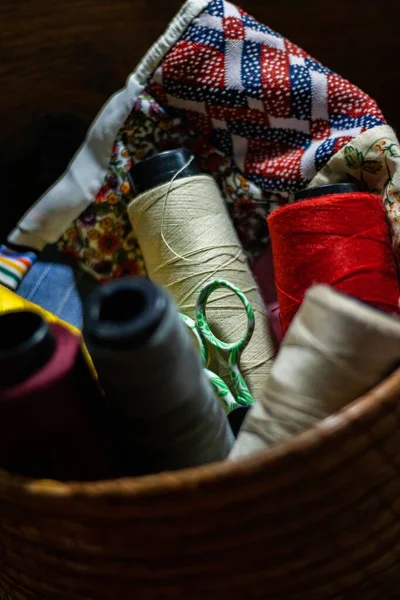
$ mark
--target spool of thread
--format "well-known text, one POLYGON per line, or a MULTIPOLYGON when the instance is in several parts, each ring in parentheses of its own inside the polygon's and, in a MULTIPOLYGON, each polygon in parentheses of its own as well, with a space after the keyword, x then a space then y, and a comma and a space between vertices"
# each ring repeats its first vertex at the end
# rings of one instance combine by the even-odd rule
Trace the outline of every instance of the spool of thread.
POLYGON ((115 474, 110 452, 103 434, 101 413, 103 409, 104 400, 82 353, 80 338, 58 324, 47 324, 37 313, 28 311, 17 311, 1 314, 0 322, 0 466, 18 474, 34 477, 67 480, 92 480, 110 477, 115 474))
MULTIPOLYGON (((138 239, 150 278, 170 291, 181 312, 196 319, 196 301, 201 287, 207 282, 215 278, 224 279, 233 283, 245 293, 253 308, 255 316, 255 330, 251 341, 241 357, 240 368, 252 394, 257 397, 268 374, 275 351, 273 339, 263 302, 219 190, 213 178, 199 173, 192 155, 186 150, 175 150, 155 156, 134 166, 131 172, 133 183, 140 194, 129 205, 128 214, 138 239)), ((207 320, 218 338, 227 342, 234 342, 242 336, 246 326, 246 315, 240 300, 231 291, 222 289, 214 292, 207 305, 207 320)), ((217 350, 210 349, 211 362, 209 367, 230 385, 226 357, 220 356, 217 350)))
POLYGON ((324 285, 316 285, 309 290, 283 341, 260 399, 250 410, 241 430, 231 455, 233 459, 246 456, 265 447, 269 447, 310 427, 322 419, 337 412, 345 406, 368 391, 393 370, 400 363, 400 319, 384 313, 324 285))
POLYGON ((327 187, 330 194, 322 195, 325 187, 308 189, 300 194, 300 199, 307 192, 306 200, 277 209, 268 217, 282 330, 286 332, 303 299, 305 291, 314 283, 324 283, 390 313, 398 313, 398 304, 400 292, 395 261, 391 245, 385 210, 380 197, 369 193, 349 192, 344 183, 327 187), (331 193, 337 189, 340 193, 331 193))
POLYGON ((203 464, 227 458, 234 439, 225 414, 204 372, 188 330, 180 318, 173 300, 165 291, 148 280, 139 277, 111 282, 98 289, 87 299, 84 310, 84 335, 101 383, 107 397, 124 454, 127 474, 151 473, 203 464))

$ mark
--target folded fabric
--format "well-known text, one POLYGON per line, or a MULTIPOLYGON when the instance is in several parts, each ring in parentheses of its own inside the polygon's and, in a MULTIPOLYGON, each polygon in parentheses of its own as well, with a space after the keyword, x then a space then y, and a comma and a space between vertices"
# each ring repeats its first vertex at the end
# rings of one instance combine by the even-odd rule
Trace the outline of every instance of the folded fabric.
POLYGON ((17 135, 0 143, 0 179, 2 183, 2 197, 7 199, 7 209, 3 211, 0 223, 0 240, 5 240, 11 229, 37 199, 63 174, 76 150, 84 141, 88 124, 79 116, 57 110, 35 112, 32 120, 28 121, 17 135), (21 169, 23 173, 23 184, 21 180, 21 169))
POLYGON ((0 314, 13 311, 26 310, 34 311, 41 315, 44 319, 50 323, 58 323, 63 325, 70 331, 74 333, 79 333, 78 329, 37 305, 22 297, 0 284, 0 314))
POLYGON ((0 282, 2 283, 11 289, 16 289, 25 276, 29 271, 36 260, 37 257, 36 252, 30 250, 22 247, 18 249, 2 244, 0 247, 0 282))
POLYGON ((395 134, 387 125, 376 103, 364 92, 323 66, 298 47, 231 4, 222 0, 189 0, 128 80, 126 88, 114 96, 104 108, 90 130, 87 140, 63 177, 28 212, 10 236, 11 241, 39 249, 58 240, 61 250, 73 255, 100 280, 145 272, 142 256, 126 213, 126 207, 135 195, 127 179, 127 172, 133 163, 162 150, 185 145, 193 150, 202 169, 217 179, 249 259, 256 256, 269 240, 265 217, 274 208, 287 201, 290 192, 319 182, 320 177, 362 180, 371 190, 383 193, 394 230, 400 213, 400 154, 395 134), (388 178, 382 177, 387 165, 388 178))
POLYGON ((78 328, 82 329, 82 318, 83 312, 82 305, 83 299, 99 284, 96 280, 85 272, 75 266, 74 261, 67 256, 62 257, 55 246, 48 246, 40 255, 21 283, 18 289, 18 294, 31 301, 78 328))

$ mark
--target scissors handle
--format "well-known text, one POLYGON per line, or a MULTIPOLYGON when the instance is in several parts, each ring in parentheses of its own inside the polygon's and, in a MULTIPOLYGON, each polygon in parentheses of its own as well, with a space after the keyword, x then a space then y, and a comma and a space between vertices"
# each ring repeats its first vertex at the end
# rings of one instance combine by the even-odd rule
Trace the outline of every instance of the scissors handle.
POLYGON ((242 406, 235 398, 229 388, 223 380, 211 370, 205 369, 206 374, 225 410, 227 414, 242 406))
POLYGON ((198 346, 200 353, 201 360, 203 368, 207 368, 209 355, 207 346, 204 342, 201 336, 198 328, 194 320, 184 314, 180 313, 180 317, 187 327, 192 333, 198 346))
POLYGON ((229 353, 228 365, 229 371, 236 397, 237 402, 242 406, 246 406, 254 403, 254 400, 239 367, 240 358, 241 354, 250 341, 254 331, 255 323, 254 313, 251 305, 245 294, 235 285, 225 280, 220 279, 216 279, 204 285, 201 289, 197 300, 196 307, 197 325, 202 338, 206 340, 213 346, 219 350, 225 351, 229 353), (247 318, 247 324, 245 333, 242 338, 235 342, 229 343, 220 340, 212 331, 208 323, 206 315, 206 305, 209 297, 217 288, 225 287, 232 291, 238 296, 242 303, 246 312, 247 318))
POLYGON ((208 360, 208 349, 201 336, 198 328, 195 322, 189 317, 181 313, 180 316, 184 323, 193 334, 199 348, 201 360, 204 370, 217 395, 225 410, 228 414, 237 408, 242 405, 237 402, 234 397, 229 388, 223 380, 212 371, 207 368, 208 360))

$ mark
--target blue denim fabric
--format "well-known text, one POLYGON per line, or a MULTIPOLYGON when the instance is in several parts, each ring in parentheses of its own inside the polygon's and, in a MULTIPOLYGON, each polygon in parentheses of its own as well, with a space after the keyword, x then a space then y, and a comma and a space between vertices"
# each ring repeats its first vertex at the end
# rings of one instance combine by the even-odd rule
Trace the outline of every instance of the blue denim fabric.
POLYGON ((73 265, 69 259, 60 256, 54 246, 49 246, 42 252, 17 289, 17 293, 26 299, 35 303, 73 325, 81 329, 82 325, 82 305, 84 299, 99 283, 88 274, 73 265))

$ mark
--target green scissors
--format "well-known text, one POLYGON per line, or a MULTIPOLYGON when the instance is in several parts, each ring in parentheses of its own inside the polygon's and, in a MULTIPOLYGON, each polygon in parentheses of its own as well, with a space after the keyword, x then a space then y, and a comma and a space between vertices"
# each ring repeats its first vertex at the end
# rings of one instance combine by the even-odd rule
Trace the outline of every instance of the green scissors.
POLYGON ((253 334, 255 323, 254 313, 251 304, 243 292, 235 285, 225 280, 215 279, 204 285, 200 290, 196 305, 197 322, 181 313, 181 318, 193 334, 198 344, 203 367, 218 396, 222 402, 228 414, 239 407, 253 404, 254 400, 239 367, 240 356, 250 341, 253 334), (228 288, 238 296, 244 307, 247 317, 247 325, 245 335, 238 342, 229 343, 225 342, 216 337, 209 326, 206 316, 206 306, 209 296, 217 289, 222 287, 228 288), (228 386, 222 379, 208 368, 209 355, 206 341, 217 349, 228 353, 228 365, 229 373, 235 395, 233 395, 228 386))

